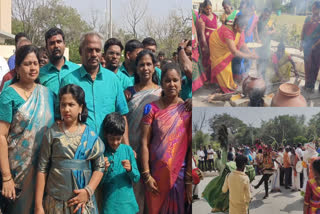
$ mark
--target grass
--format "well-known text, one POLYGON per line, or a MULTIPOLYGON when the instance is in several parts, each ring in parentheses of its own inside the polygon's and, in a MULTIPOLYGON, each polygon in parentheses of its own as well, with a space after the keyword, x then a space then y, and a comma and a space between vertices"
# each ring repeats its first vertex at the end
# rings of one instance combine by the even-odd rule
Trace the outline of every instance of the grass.
POLYGON ((275 21, 273 22, 279 24, 279 25, 292 24, 300 25, 302 27, 306 18, 306 16, 297 16, 285 14, 278 16, 274 14, 271 16, 271 20, 275 21))

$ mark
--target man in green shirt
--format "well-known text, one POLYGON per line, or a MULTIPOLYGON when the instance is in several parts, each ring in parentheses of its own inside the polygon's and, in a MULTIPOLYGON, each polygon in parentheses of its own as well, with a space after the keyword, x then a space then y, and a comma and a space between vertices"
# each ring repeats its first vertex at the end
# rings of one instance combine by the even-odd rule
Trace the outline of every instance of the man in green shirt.
POLYGON ((106 66, 104 67, 109 70, 114 72, 119 79, 120 82, 123 88, 123 90, 126 90, 129 86, 133 86, 132 82, 127 75, 120 71, 119 73, 120 60, 123 47, 121 41, 115 38, 110 38, 105 42, 104 47, 104 58, 106 62, 106 66))
POLYGON ((79 68, 79 65, 66 60, 64 56, 65 46, 65 40, 63 31, 59 28, 53 27, 47 31, 45 35, 46 47, 48 52, 49 58, 49 63, 40 69, 39 79, 41 84, 49 88, 57 95, 58 95, 61 82, 63 78, 74 70, 79 68))
POLYGON ((136 69, 136 58, 139 53, 139 52, 143 50, 143 46, 142 43, 137 40, 133 39, 134 40, 130 40, 126 43, 124 52, 125 60, 119 70, 129 77, 130 80, 132 85, 136 84, 135 83, 134 77, 134 73, 136 69))
POLYGON ((83 35, 80 40, 80 46, 79 50, 83 66, 67 75, 62 81, 61 86, 62 87, 69 84, 75 84, 81 87, 85 92, 85 98, 88 111, 88 116, 86 124, 96 131, 102 138, 102 124, 106 115, 113 112, 119 112, 124 118, 126 122, 126 131, 124 135, 124 143, 129 145, 128 134, 128 124, 125 116, 128 112, 128 106, 123 91, 123 89, 117 76, 113 72, 102 67, 100 63, 102 54, 103 38, 99 33, 94 32, 90 32, 83 35))

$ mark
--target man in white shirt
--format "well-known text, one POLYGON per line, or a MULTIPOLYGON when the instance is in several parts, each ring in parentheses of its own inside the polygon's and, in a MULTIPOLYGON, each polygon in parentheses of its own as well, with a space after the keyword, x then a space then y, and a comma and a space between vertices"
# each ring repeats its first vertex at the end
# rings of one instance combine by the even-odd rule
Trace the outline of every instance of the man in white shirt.
MULTIPOLYGON (((297 149, 295 150, 297 155, 298 155, 299 159, 300 160, 302 161, 303 160, 303 156, 302 145, 303 144, 299 143, 297 149)), ((300 188, 304 187, 303 186, 303 173, 299 173, 300 175, 299 174, 300 178, 300 188)))
POLYGON ((200 148, 197 152, 198 160, 198 168, 202 171, 204 171, 204 162, 205 154, 203 150, 203 146, 200 146, 200 148))
POLYGON ((209 147, 207 151, 208 157, 208 168, 210 172, 213 170, 215 171, 214 166, 214 155, 215 153, 210 144, 209 147))

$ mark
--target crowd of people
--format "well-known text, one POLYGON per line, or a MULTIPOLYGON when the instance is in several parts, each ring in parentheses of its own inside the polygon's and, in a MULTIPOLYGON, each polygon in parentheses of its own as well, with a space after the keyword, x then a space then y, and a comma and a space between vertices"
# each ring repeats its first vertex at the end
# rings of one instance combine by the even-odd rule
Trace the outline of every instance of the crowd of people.
MULTIPOLYGON (((199 11, 193 11, 192 36, 193 66, 194 73, 193 78, 193 92, 204 86, 215 85, 216 91, 222 93, 235 93, 238 89, 238 85, 248 76, 253 60, 257 61, 256 72, 268 82, 273 83, 286 82, 290 80, 292 71, 299 78, 295 63, 286 51, 284 42, 286 38, 282 38, 276 51, 271 52, 271 40, 276 33, 273 21, 271 18, 272 12, 269 8, 265 8, 258 17, 254 0, 242 0, 239 8, 235 9, 230 0, 223 0, 222 5, 225 13, 220 17, 212 12, 211 0, 206 0, 200 4, 199 11)), ((304 59, 306 80, 305 87, 307 91, 313 91, 320 65, 318 61, 318 55, 320 40, 319 33, 320 5, 320 1, 315 1, 312 5, 312 15, 306 18, 301 35, 301 46, 300 50, 304 52, 304 59)))
POLYGON ((164 53, 160 51, 157 58, 157 43, 153 38, 147 37, 141 42, 135 39, 130 40, 124 45, 116 37, 105 40, 98 32, 86 32, 81 37, 79 47, 81 66, 68 60, 63 56, 67 45, 63 31, 59 28, 53 27, 44 34, 45 48, 33 46, 25 33, 16 34, 16 53, 7 61, 10 69, 2 78, 0 100, 0 163, 1 179, 0 213, 37 213, 153 213, 190 213, 192 196, 191 155, 191 123, 192 45, 190 40, 184 40, 177 44, 177 52, 173 54, 174 58, 166 59, 164 53), (124 61, 120 62, 123 55, 124 61))
MULTIPOLYGON (((319 159, 320 150, 316 141, 311 142, 303 145, 300 143, 295 146, 290 146, 280 147, 276 149, 264 144, 259 138, 255 142, 255 146, 251 147, 245 145, 235 148, 230 146, 228 151, 216 151, 215 162, 219 162, 223 165, 218 168, 219 176, 214 178, 207 186, 202 194, 204 198, 208 201, 214 212, 221 211, 225 211, 229 209, 229 213, 247 213, 252 196, 252 188, 258 189, 263 183, 265 192, 263 199, 269 198, 269 193, 281 192, 284 189, 291 189, 292 192, 300 191, 304 198, 304 213, 316 213, 320 210, 318 205, 319 201, 319 189, 317 189, 320 185, 319 178, 320 166, 320 157, 319 159), (250 184, 254 179, 255 175, 262 175, 258 183, 255 185, 250 184), (229 202, 219 200, 226 197, 226 192, 229 197, 229 202)), ((198 160, 198 168, 195 164, 192 168, 203 170, 202 166, 201 157, 205 149, 201 146, 194 158, 198 160)), ((198 192, 194 192, 193 200, 198 199, 198 192)))

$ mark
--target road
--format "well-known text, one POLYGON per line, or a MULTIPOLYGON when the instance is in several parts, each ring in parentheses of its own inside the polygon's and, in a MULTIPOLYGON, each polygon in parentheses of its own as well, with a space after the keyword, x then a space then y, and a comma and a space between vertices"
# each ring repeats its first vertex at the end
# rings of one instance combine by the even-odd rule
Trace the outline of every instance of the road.
MULTIPOLYGON (((300 192, 291 192, 291 190, 287 190, 281 187, 281 193, 270 193, 268 199, 262 199, 264 195, 264 185, 261 185, 256 191, 252 186, 252 194, 253 198, 250 204, 249 213, 252 214, 272 214, 270 213, 279 214, 301 214, 303 211, 303 198, 300 194, 300 192)), ((194 202, 192 208, 193 213, 202 214, 206 214, 211 213, 211 208, 204 198, 201 197, 201 199, 194 202)), ((200 182, 199 187, 199 198, 205 187, 215 176, 209 176, 211 177, 206 177, 200 182)), ((257 184, 261 177, 262 176, 256 176, 254 181, 252 182, 253 186, 257 184)), ((217 214, 222 214, 221 212, 217 214)))

